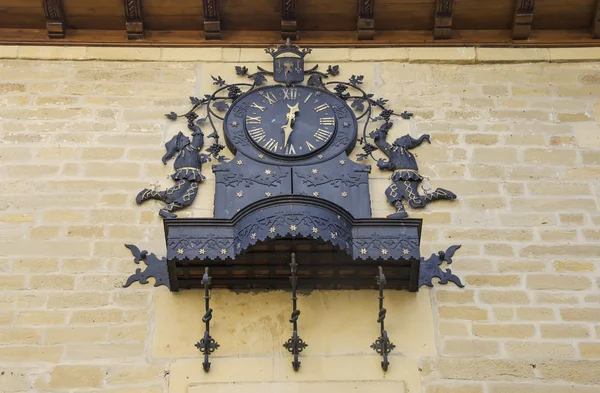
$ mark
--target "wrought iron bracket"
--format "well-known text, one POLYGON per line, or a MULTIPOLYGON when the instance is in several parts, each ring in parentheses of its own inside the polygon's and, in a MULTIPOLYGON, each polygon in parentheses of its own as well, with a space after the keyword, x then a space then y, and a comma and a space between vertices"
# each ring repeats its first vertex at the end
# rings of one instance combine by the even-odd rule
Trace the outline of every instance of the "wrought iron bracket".
POLYGON ((203 338, 199 342, 195 344, 195 347, 199 349, 202 354, 204 355, 203 368, 205 372, 209 372, 211 364, 209 361, 209 356, 221 346, 210 336, 210 322, 212 318, 212 314, 213 310, 210 306, 210 300, 211 296, 210 292, 211 282, 211 278, 209 274, 209 268, 205 266, 205 271, 202 280, 205 292, 204 296, 205 302, 205 313, 202 320, 205 324, 205 330, 203 338))
POLYGON ((137 265, 142 260, 147 266, 146 268, 142 273, 141 268, 137 268, 134 274, 129 277, 123 287, 129 287, 132 283, 137 282, 141 284, 148 284, 148 278, 152 277, 156 280, 154 286, 157 287, 163 285, 170 289, 170 285, 167 266, 167 259, 164 257, 159 259, 154 253, 148 254, 148 251, 144 250, 140 251, 138 247, 134 245, 129 245, 127 244, 124 246, 130 250, 134 257, 134 261, 137 265))
POLYGON ((445 251, 440 251, 436 254, 432 254, 427 260, 423 257, 420 258, 419 287, 426 285, 432 288, 433 284, 432 279, 435 277, 439 278, 439 284, 446 284, 450 281, 454 283, 459 287, 464 287, 459 277, 451 273, 451 268, 447 268, 444 272, 439 266, 445 261, 449 264, 451 264, 455 251, 461 247, 460 245, 453 245, 445 251))
POLYGON ((387 311, 383 306, 383 302, 384 298, 383 294, 383 290, 386 284, 386 279, 381 266, 378 266, 379 274, 375 277, 379 291, 378 300, 379 298, 379 309, 377 321, 380 325, 380 336, 371 346, 378 354, 382 355, 383 359, 381 363, 381 366, 384 371, 387 371, 389 366, 388 355, 396 346, 390 341, 384 326, 384 322, 387 311))
POLYGON ((298 264, 296 262, 295 253, 291 253, 291 261, 290 265, 291 271, 290 281, 292 289, 292 308, 293 310, 289 322, 293 324, 293 333, 291 338, 285 343, 283 345, 293 356, 292 364, 294 371, 298 371, 302 362, 299 361, 299 354, 308 346, 298 335, 298 330, 297 323, 300 313, 300 312, 297 308, 297 268, 298 264))

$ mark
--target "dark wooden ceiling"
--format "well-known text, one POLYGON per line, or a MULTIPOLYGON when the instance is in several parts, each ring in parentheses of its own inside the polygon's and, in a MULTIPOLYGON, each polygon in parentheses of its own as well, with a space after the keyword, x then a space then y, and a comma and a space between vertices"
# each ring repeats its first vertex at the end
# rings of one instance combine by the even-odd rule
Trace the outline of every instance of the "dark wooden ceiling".
POLYGON ((263 46, 284 37, 296 38, 300 42, 319 46, 354 46, 433 45, 455 46, 470 45, 501 46, 600 46, 600 0, 101 0, 0 0, 0 43, 63 45, 100 45, 107 44, 181 46, 263 46))

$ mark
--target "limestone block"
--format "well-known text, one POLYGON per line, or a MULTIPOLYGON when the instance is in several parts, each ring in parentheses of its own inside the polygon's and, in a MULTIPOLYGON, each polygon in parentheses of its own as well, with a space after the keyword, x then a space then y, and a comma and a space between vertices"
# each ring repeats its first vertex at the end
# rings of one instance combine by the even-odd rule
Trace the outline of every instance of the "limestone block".
MULTIPOLYGON (((212 293, 211 306, 214 310, 211 325, 211 333, 220 344, 217 356, 282 356, 288 353, 282 346, 291 334, 291 325, 288 321, 290 310, 289 293, 279 291, 264 293, 237 293, 216 288, 212 293)), ((347 354, 371 354, 370 346, 378 334, 378 325, 367 320, 356 320, 355 314, 377 313, 376 291, 313 291, 299 296, 298 307, 302 311, 300 335, 311 346, 302 353, 308 356, 329 356, 347 354)), ((167 292, 157 292, 156 297, 155 324, 152 353, 157 358, 184 356, 200 356, 194 345, 201 337, 203 326, 201 321, 203 302, 200 292, 183 292, 174 294, 167 292)), ((385 305, 387 309, 386 328, 399 353, 409 354, 428 353, 433 350, 433 328, 430 311, 430 302, 426 291, 415 293, 387 291, 385 305)))
POLYGON ((69 47, 51 46, 20 46, 18 52, 18 57, 21 59, 30 59, 61 60, 82 60, 86 58, 87 47, 80 46, 82 47, 74 46, 69 47))
MULTIPOLYGON (((314 388, 321 392, 347 392, 356 388, 367 393, 368 386, 381 385, 385 392, 420 392, 420 378, 416 360, 400 356, 390 356, 390 366, 384 380, 381 376, 380 356, 374 353, 367 356, 304 357, 299 373, 293 371, 289 354, 272 358, 249 357, 235 358, 223 358, 213 357, 210 373, 197 374, 202 368, 202 359, 179 359, 171 365, 170 374, 169 393, 201 392, 197 389, 221 385, 220 389, 235 389, 238 384, 248 389, 239 391, 265 391, 254 389, 274 387, 272 391, 301 392, 314 388)), ((232 390, 222 390, 227 393, 232 390)))
POLYGON ((490 63, 506 62, 507 63, 530 62, 548 62, 550 59, 550 54, 548 49, 542 48, 476 48, 477 62, 490 63))

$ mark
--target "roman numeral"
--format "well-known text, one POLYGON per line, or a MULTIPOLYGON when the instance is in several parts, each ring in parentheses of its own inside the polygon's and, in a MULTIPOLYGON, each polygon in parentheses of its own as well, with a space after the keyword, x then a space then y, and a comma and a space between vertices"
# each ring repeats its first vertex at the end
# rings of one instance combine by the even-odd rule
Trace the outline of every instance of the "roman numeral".
POLYGON ((261 116, 256 117, 246 116, 246 123, 249 124, 261 124, 261 116))
POLYGON ((329 105, 326 103, 323 104, 318 106, 314 108, 316 112, 320 112, 329 108, 329 105))
POLYGON ((254 103, 250 106, 257 109, 258 109, 262 112, 267 108, 265 107, 260 106, 255 103, 254 103))
POLYGON ((328 140, 332 133, 326 130, 319 128, 315 133, 314 135, 315 139, 322 142, 326 142, 328 140))
POLYGON ((315 147, 307 141, 306 140, 306 144, 309 150, 310 151, 315 150, 315 147))
POLYGON ((266 144, 265 142, 264 148, 265 148, 274 152, 276 152, 278 148, 278 143, 275 139, 271 138, 268 140, 266 144))
POLYGON ((284 96, 283 97, 284 100, 296 100, 297 98, 297 89, 295 88, 283 88, 282 91, 284 96))
POLYGON ((274 94, 272 92, 268 92, 266 93, 261 91, 261 92, 258 93, 263 97, 268 100, 269 104, 271 104, 271 105, 277 102, 278 101, 274 94))
POLYGON ((266 135, 265 131, 261 128, 256 128, 248 131, 253 140, 258 143, 262 141, 266 136, 266 135))
POLYGON ((331 126, 335 125, 335 119, 332 117, 323 117, 325 118, 320 118, 320 125, 327 125, 325 126, 331 125, 331 126))
POLYGON ((307 102, 313 94, 314 93, 310 93, 306 98, 304 101, 304 103, 308 103, 307 102))
POLYGON ((296 152, 293 145, 291 144, 289 144, 288 148, 287 146, 286 154, 290 155, 291 154, 296 154, 296 152))

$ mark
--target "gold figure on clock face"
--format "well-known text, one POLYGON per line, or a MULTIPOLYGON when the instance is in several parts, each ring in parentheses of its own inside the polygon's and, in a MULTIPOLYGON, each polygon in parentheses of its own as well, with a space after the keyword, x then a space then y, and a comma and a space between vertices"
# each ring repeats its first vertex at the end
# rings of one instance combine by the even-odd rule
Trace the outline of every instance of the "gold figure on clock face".
POLYGON ((287 157, 299 157, 312 154, 324 148, 334 137, 337 127, 337 121, 334 108, 346 104, 339 98, 321 90, 300 86, 296 87, 272 86, 254 92, 250 94, 244 122, 246 131, 253 142, 261 149, 270 154, 287 157))

